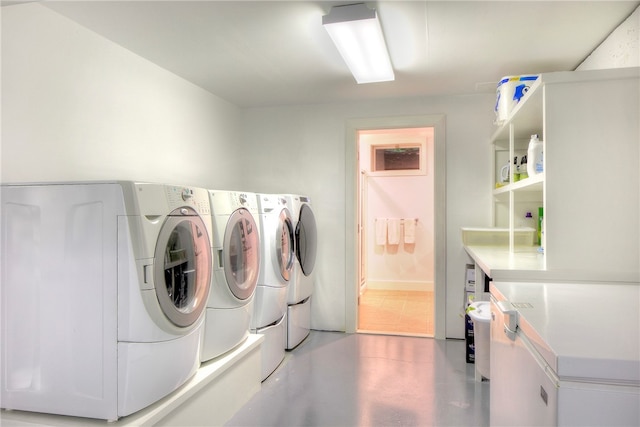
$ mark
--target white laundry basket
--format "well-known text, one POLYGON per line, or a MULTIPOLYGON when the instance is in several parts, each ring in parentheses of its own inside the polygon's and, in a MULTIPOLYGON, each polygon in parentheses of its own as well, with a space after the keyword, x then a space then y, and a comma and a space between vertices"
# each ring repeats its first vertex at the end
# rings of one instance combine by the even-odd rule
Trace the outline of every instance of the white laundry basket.
POLYGON ((487 301, 479 301, 471 304, 467 312, 472 319, 474 326, 475 360, 476 368, 482 377, 490 379, 490 324, 491 316, 490 303, 487 301))

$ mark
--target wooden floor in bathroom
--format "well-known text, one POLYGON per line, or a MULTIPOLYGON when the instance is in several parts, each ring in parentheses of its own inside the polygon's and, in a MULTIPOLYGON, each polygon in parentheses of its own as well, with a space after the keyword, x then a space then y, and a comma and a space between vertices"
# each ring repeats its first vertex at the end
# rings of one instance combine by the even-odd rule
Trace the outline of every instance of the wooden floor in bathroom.
POLYGON ((434 333, 434 297, 433 292, 423 291, 402 291, 367 289, 360 298, 358 312, 358 332, 403 335, 426 336, 432 337, 434 333))

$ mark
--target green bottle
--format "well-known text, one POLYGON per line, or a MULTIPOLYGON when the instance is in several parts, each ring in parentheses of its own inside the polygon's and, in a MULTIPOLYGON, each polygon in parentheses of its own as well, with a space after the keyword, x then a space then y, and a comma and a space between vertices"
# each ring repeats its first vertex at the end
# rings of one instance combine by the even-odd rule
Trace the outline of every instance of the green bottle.
POLYGON ((543 207, 539 207, 538 209, 538 213, 537 234, 537 243, 540 247, 542 244, 542 237, 543 217, 544 219, 543 212, 543 207))

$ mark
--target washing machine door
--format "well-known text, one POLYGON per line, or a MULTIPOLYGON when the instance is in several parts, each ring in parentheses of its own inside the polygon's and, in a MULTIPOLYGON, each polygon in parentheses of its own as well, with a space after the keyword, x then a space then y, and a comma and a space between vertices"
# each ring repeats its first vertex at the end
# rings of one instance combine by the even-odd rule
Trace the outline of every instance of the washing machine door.
POLYGON ((290 213, 287 209, 282 209, 279 215, 275 238, 275 254, 276 260, 281 276, 285 281, 289 281, 291 272, 294 264, 295 258, 294 246, 295 246, 293 225, 290 213))
POLYGON ((315 265, 317 250, 317 231, 315 218, 312 210, 307 204, 303 204, 300 210, 299 217, 295 232, 296 242, 296 255, 303 272, 307 277, 311 274, 315 265))
POLYGON ((155 290, 159 304, 163 312, 172 323, 180 327, 188 327, 197 321, 205 309, 209 293, 212 270, 212 259, 210 242, 205 224, 196 211, 188 207, 184 207, 175 210, 167 217, 160 231, 156 246, 154 266, 155 290))
POLYGON ((222 262, 227 283, 232 293, 240 300, 245 300, 252 296, 256 287, 260 268, 260 243, 257 226, 252 214, 246 209, 240 208, 232 213, 227 223, 223 244, 223 258, 222 262))

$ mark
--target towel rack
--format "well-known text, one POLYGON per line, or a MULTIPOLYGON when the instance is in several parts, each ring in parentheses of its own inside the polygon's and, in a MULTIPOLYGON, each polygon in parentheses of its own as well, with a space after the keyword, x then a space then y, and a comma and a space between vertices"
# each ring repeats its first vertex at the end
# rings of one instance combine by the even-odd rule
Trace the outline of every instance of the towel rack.
POLYGON ((420 221, 419 220, 418 218, 414 218, 412 219, 401 219, 400 222, 403 223, 406 221, 410 221, 413 220, 416 224, 420 221))

